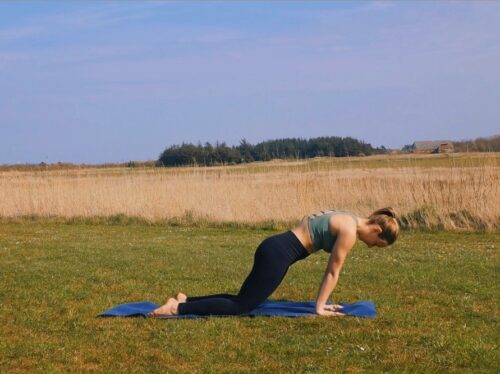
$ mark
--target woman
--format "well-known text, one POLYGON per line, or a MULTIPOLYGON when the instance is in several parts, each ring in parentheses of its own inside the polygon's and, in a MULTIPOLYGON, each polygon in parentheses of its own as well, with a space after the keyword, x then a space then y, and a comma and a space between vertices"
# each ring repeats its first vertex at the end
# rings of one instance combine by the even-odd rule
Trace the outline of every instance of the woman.
POLYGON ((320 212, 303 218, 298 225, 291 230, 265 239, 258 247, 255 253, 253 267, 237 295, 221 294, 196 297, 188 297, 180 292, 176 298, 170 298, 167 303, 152 312, 150 316, 165 316, 189 314, 206 315, 236 315, 251 311, 267 299, 281 283, 290 265, 321 249, 330 253, 329 261, 321 282, 316 302, 316 313, 323 316, 332 316, 343 315, 337 310, 342 307, 338 305, 327 305, 327 301, 336 285, 345 259, 358 238, 370 247, 386 247, 395 241, 399 233, 399 227, 394 210, 390 207, 376 210, 367 218, 356 217, 353 213, 333 210, 320 212))

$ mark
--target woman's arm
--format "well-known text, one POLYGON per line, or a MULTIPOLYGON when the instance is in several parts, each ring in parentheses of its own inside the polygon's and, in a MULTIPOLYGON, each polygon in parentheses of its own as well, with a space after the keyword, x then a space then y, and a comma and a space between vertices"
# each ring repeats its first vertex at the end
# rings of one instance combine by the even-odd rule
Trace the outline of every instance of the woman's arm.
POLYGON ((341 313, 334 311, 340 307, 336 305, 326 305, 327 301, 337 284, 342 266, 347 255, 354 245, 356 240, 356 233, 349 229, 347 230, 342 230, 342 232, 338 234, 337 239, 332 249, 328 264, 322 279, 319 290, 316 302, 316 313, 328 316, 340 315, 341 313))

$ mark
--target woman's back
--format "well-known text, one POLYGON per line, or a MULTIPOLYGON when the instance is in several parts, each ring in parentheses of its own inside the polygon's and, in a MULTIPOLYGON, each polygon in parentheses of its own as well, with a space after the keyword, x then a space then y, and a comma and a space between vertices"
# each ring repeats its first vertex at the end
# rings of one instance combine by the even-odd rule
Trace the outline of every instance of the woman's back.
POLYGON ((336 239, 336 235, 333 234, 331 228, 331 217, 336 215, 343 214, 351 215, 355 219, 356 223, 359 223, 357 216, 352 212, 337 210, 329 210, 316 213, 306 217, 301 222, 293 231, 297 235, 304 245, 311 253, 323 249, 330 253, 336 239))

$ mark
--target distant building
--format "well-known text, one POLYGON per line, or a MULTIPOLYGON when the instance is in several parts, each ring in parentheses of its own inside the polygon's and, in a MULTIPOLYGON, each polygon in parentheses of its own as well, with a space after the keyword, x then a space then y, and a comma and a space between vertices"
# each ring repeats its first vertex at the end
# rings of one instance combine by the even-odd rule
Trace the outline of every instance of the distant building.
POLYGON ((411 151, 414 153, 451 153, 454 151, 453 142, 446 140, 442 140, 438 141, 415 141, 411 147, 411 151))
POLYGON ((435 153, 450 153, 454 152, 454 147, 452 142, 446 142, 448 143, 444 143, 440 144, 438 148, 435 153))

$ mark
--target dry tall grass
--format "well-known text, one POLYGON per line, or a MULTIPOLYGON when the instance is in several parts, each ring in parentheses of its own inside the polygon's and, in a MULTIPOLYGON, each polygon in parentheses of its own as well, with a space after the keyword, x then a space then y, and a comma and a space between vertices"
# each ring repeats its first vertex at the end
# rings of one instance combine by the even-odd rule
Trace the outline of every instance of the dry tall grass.
MULTIPOLYGON (((20 172, 14 171, 0 172, 0 217, 38 216, 81 217, 110 216, 120 214, 142 218, 152 221, 188 217, 194 220, 247 223, 272 222, 292 222, 311 212, 327 208, 347 209, 365 216, 379 207, 392 206, 401 214, 403 226, 411 227, 483 229, 496 230, 500 228, 499 166, 497 161, 469 167, 457 167, 452 164, 444 167, 352 168, 324 167, 317 169, 304 167, 308 162, 297 168, 297 163, 280 163, 280 168, 270 167, 209 168, 157 169, 131 170, 127 169, 20 172)), ((332 165, 340 161, 332 160, 332 165)))

